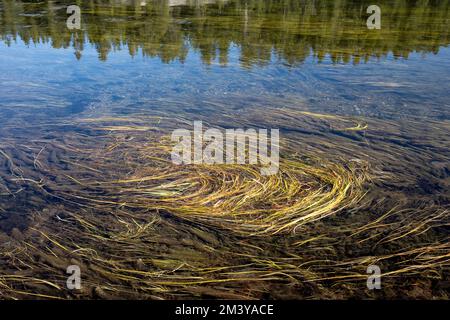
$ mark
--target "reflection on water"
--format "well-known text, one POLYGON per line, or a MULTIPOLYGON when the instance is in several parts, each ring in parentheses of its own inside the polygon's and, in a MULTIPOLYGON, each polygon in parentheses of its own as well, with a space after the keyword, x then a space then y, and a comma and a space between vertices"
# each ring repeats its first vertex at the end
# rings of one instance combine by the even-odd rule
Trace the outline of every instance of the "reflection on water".
POLYGON ((383 11, 382 30, 367 33, 366 20, 368 16, 364 2, 358 1, 316 1, 312 0, 298 1, 249 1, 241 0, 219 1, 161 1, 106 1, 85 3, 81 6, 82 18, 82 30, 72 33, 65 25, 67 17, 66 6, 59 2, 37 3, 22 1, 2 1, 1 37, 7 45, 20 37, 26 44, 48 42, 55 48, 73 48, 78 59, 82 57, 84 47, 89 44, 95 46, 101 60, 106 60, 110 52, 125 47, 131 55, 141 54, 152 57, 157 56, 164 62, 176 60, 184 61, 190 49, 198 51, 204 64, 219 63, 226 66, 231 46, 240 47, 240 61, 245 66, 268 63, 274 58, 282 59, 289 64, 298 64, 311 54, 320 61, 329 54, 333 62, 367 61, 371 57, 381 57, 391 52, 397 57, 407 57, 412 52, 437 53, 440 46, 448 45, 450 40, 448 21, 450 6, 449 1, 415 1, 411 3, 400 0, 377 2, 383 11))
POLYGON ((305 109, 318 112, 373 116, 385 118, 424 117, 448 119, 447 89, 442 84, 449 81, 450 51, 445 48, 449 43, 448 18, 450 14, 448 1, 417 2, 391 1, 381 2, 383 17, 381 30, 367 30, 364 3, 357 1, 235 1, 186 2, 161 1, 145 2, 91 2, 82 4, 82 30, 70 31, 66 26, 66 2, 40 2, 2 1, 0 6, 1 68, 0 80, 7 85, 0 87, 5 121, 14 121, 15 116, 29 120, 102 109, 129 109, 131 105, 155 108, 161 106, 160 99, 187 104, 191 110, 208 101, 220 104, 226 98, 230 109, 242 109, 249 105, 274 105, 305 109), (25 107, 18 111, 17 105, 25 107))
POLYGON ((382 30, 367 30, 366 2, 354 0, 221 0, 86 1, 81 4, 81 30, 68 30, 66 8, 70 1, 0 1, 0 254, 0 298, 48 297, 77 298, 406 298, 448 298, 445 285, 449 280, 450 135, 450 96, 449 1, 378 1, 382 11, 382 30), (213 128, 279 128, 281 133, 281 174, 266 179, 248 167, 173 167, 168 160, 168 136, 175 128, 190 128, 196 119, 213 128), (68 264, 80 264, 86 286, 79 292, 66 292, 64 271, 68 264), (369 264, 380 265, 384 273, 382 293, 365 290, 366 269, 369 264), (253 230, 271 230, 270 221, 279 223, 279 234, 252 235, 253 230))

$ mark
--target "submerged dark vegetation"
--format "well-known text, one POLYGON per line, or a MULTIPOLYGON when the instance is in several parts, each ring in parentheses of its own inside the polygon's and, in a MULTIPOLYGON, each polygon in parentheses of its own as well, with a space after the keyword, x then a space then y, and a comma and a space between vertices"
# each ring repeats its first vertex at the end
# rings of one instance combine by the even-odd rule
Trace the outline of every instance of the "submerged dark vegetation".
MULTIPOLYGON (((445 283, 448 279, 449 259, 448 225, 449 221, 447 184, 433 199, 417 183, 415 169, 448 182, 448 170, 435 164, 433 170, 417 163, 417 158, 429 158, 432 152, 409 149, 378 138, 378 131, 390 130, 396 140, 394 124, 363 123, 359 120, 286 110, 273 119, 273 110, 268 109, 271 119, 281 125, 288 119, 313 135, 289 135, 289 123, 284 124, 286 135, 282 142, 281 167, 278 175, 262 177, 258 168, 242 165, 208 165, 174 166, 170 160, 170 140, 166 133, 173 126, 181 128, 187 119, 158 116, 142 116, 138 118, 96 117, 58 124, 65 127, 62 135, 57 135, 44 124, 40 128, 23 126, 20 131, 23 136, 1 139, 1 262, 0 291, 3 298, 49 297, 54 298, 206 298, 325 298, 378 297, 447 298, 445 283), (366 268, 374 263, 383 269, 383 291, 366 290, 366 268), (66 266, 78 264, 82 271, 82 291, 70 291, 65 288, 66 266), (327 136, 313 136, 318 127, 327 136), (35 134, 33 139, 26 138, 29 129, 35 134)), ((449 141, 445 140, 433 148, 447 148, 449 141)), ((434 122, 432 125, 448 132, 448 128, 434 122)), ((440 163, 448 163, 448 158, 442 157, 440 163)))
MULTIPOLYGON (((47 298, 63 299, 88 298, 182 299, 186 298, 295 299, 339 298, 430 298, 448 299, 450 256, 449 232, 450 128, 448 121, 435 119, 398 121, 324 114, 272 105, 248 107, 241 113, 231 110, 226 102, 200 106, 210 112, 199 113, 188 101, 172 108, 170 114, 163 108, 142 108, 133 113, 128 109, 88 109, 78 114, 54 119, 20 120, 20 112, 0 127, 0 298, 7 299, 47 298), (172 129, 189 128, 193 120, 201 120, 210 127, 229 128, 281 128, 280 172, 273 176, 261 176, 259 168, 246 165, 202 165, 174 166, 170 159, 172 129), (382 290, 366 290, 367 266, 376 264, 382 269, 382 290), (68 290, 66 268, 70 265, 81 266, 82 290, 68 290)), ((162 61, 181 60, 186 53, 185 40, 200 51, 204 62, 209 63, 218 53, 220 61, 226 63, 226 53, 231 43, 241 44, 244 66, 267 62, 273 49, 289 63, 301 62, 312 49, 316 56, 331 54, 333 60, 355 60, 389 53, 406 57, 410 51, 436 52, 440 46, 448 44, 448 28, 429 20, 448 20, 448 1, 395 1, 398 20, 384 19, 386 28, 372 38, 344 26, 354 24, 344 18, 358 11, 364 26, 364 11, 357 1, 319 1, 313 15, 308 13, 313 1, 225 1, 218 5, 169 8, 164 1, 150 3, 143 7, 131 5, 107 6, 108 2, 92 1, 82 5, 91 10, 86 27, 78 36, 64 30, 65 19, 53 13, 65 10, 52 2, 42 3, 2 1, 1 33, 4 41, 12 41, 17 34, 26 41, 51 41, 54 47, 74 47, 80 58, 84 36, 98 48, 100 58, 105 59, 110 50, 126 45, 133 55, 139 47, 144 54, 161 57, 162 61), (228 11, 231 20, 220 27, 207 21, 220 19, 219 12, 228 11), (250 17, 247 24, 234 24, 231 12, 250 17), (394 26, 409 18, 417 32, 394 26), (14 10, 36 10, 39 14, 20 15, 24 21, 17 20, 14 10), (184 10, 191 10, 192 22, 176 18, 184 10), (295 25, 300 13, 308 22, 295 25), (138 24, 147 19, 155 25, 138 24)))

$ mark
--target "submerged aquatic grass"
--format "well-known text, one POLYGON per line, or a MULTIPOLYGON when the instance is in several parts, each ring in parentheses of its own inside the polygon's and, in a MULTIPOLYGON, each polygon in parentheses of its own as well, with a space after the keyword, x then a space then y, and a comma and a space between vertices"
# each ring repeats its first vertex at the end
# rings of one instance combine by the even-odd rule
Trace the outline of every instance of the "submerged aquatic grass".
MULTIPOLYGON (((295 288, 295 296, 312 297, 341 297, 364 293, 367 264, 383 265, 384 287, 391 288, 398 286, 402 276, 420 281, 443 277, 450 263, 448 239, 433 231, 448 225, 449 212, 435 206, 413 209, 399 205, 380 214, 389 203, 370 195, 370 185, 378 179, 388 179, 361 160, 335 159, 301 150, 301 141, 287 137, 281 141, 282 151, 279 173, 272 176, 262 176, 258 168, 250 165, 197 165, 175 166, 170 160, 171 143, 167 134, 175 124, 187 124, 186 119, 151 118, 103 118, 79 120, 77 132, 69 132, 58 138, 35 137, 32 141, 4 141, 1 146, 3 197, 22 197, 35 206, 24 221, 29 227, 9 229, 10 240, 3 242, 0 258, 8 273, 0 276, 1 296, 5 298, 66 298, 89 297, 105 298, 126 297, 158 299, 196 297, 235 298, 252 298, 289 296, 283 288, 295 288), (77 293, 65 290, 65 268, 72 264, 80 265, 83 275, 83 289, 77 293), (343 252, 349 245, 354 253, 343 252), (37 199, 52 200, 47 203, 37 199)), ((322 120, 333 130, 346 130, 348 122, 360 123, 356 120, 283 110, 275 120, 281 124, 286 114, 315 126, 322 120)))

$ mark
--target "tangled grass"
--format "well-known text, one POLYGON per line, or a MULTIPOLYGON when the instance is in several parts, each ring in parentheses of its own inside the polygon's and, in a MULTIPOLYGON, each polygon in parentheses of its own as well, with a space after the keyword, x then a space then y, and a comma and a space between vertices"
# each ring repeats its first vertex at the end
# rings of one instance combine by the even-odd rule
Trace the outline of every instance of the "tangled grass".
MULTIPOLYGON (((433 206, 410 209, 401 206, 385 209, 384 201, 366 194, 372 173, 366 162, 359 160, 332 161, 307 152, 301 153, 295 140, 284 139, 278 175, 262 176, 256 165, 197 165, 175 166, 170 160, 171 145, 164 122, 158 118, 144 127, 128 119, 110 119, 83 121, 81 129, 56 138, 40 137, 18 143, 16 139, 4 140, 0 146, 1 174, 1 197, 13 200, 14 208, 24 208, 29 213, 19 221, 10 221, 11 228, 2 234, 0 256, 0 298, 128 298, 155 299, 204 297, 225 298, 341 298, 374 294, 365 292, 366 267, 372 263, 383 266, 383 287, 404 293, 418 281, 445 279, 450 264, 448 236, 435 231, 449 226, 449 211, 433 206), (82 267, 83 290, 76 292, 65 289, 66 267, 72 263, 82 267)), ((367 125, 344 126, 343 130, 360 131, 367 125)), ((3 200, 0 214, 11 212, 11 207, 3 200)))
POLYGON ((359 168, 354 162, 346 166, 330 163, 306 163, 293 159, 282 159, 278 174, 270 176, 262 176, 257 166, 241 165, 198 165, 180 166, 172 164, 167 157, 169 148, 163 142, 145 146, 139 150, 140 144, 126 144, 105 147, 111 152, 102 154, 102 164, 95 162, 85 167, 85 172, 80 170, 77 176, 67 176, 70 180, 67 185, 77 184, 69 192, 64 192, 59 195, 68 199, 112 207, 122 207, 153 210, 165 210, 186 219, 224 227, 238 233, 247 235, 264 234, 274 234, 291 231, 309 222, 324 218, 358 202, 363 195, 362 186, 367 177, 367 168, 359 168), (126 159, 124 164, 119 165, 126 174, 121 173, 118 177, 105 179, 103 171, 113 172, 115 168, 104 168, 115 162, 121 154, 138 155, 137 159, 126 159), (89 175, 89 179, 82 178, 89 175))

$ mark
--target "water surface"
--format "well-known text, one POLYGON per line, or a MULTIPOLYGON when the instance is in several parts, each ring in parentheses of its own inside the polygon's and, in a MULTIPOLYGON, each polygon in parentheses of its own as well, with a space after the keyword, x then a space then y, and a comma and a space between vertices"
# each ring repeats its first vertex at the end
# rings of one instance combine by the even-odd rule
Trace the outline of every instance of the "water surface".
MULTIPOLYGON (((31 238, 37 247, 50 250, 59 260, 28 255, 15 261, 9 253, 15 250, 5 245, 0 262, 1 274, 16 275, 4 297, 23 297, 13 289, 46 295, 67 296, 20 280, 31 263, 46 265, 40 272, 32 273, 36 278, 63 281, 51 268, 63 268, 68 259, 74 259, 93 272, 88 279, 90 290, 71 297, 123 297, 156 298, 213 297, 269 297, 273 298, 350 297, 445 297, 443 284, 448 278, 448 215, 444 214, 450 199, 450 86, 450 1, 378 1, 382 14, 381 30, 369 30, 366 25, 368 2, 353 0, 325 0, 131 1, 85 1, 81 3, 81 30, 71 30, 66 26, 68 1, 23 1, 1 0, 0 5, 0 144, 1 169, 0 228, 5 243, 31 238), (98 246, 84 239, 76 248, 68 230, 64 245, 73 249, 72 253, 56 254, 36 231, 36 226, 49 233, 65 234, 60 223, 76 212, 83 219, 111 214, 120 216, 120 223, 111 228, 116 232, 134 214, 135 221, 146 222, 144 213, 125 204, 104 208, 61 199, 90 179, 88 173, 77 171, 87 167, 107 177, 132 175, 136 158, 134 146, 144 146, 148 137, 168 134, 178 126, 188 127, 194 120, 202 120, 211 127, 234 128, 248 127, 279 128, 287 147, 281 151, 284 156, 335 162, 349 169, 355 163, 368 165, 372 180, 363 186, 369 195, 364 203, 325 223, 318 222, 302 234, 264 239, 245 240, 208 224, 175 220, 157 210, 157 217, 163 221, 156 240, 142 240, 126 247, 130 255, 114 266, 117 274, 143 271, 150 265, 152 272, 173 272, 176 277, 199 277, 206 262, 218 268, 233 265, 239 275, 239 265, 257 265, 254 277, 263 283, 250 290, 251 276, 229 286, 215 283, 165 291, 159 288, 144 289, 124 276, 120 281, 107 275, 99 265, 118 256, 114 253, 89 265, 88 258, 74 255, 74 251, 89 252, 98 246), (377 258, 395 275, 388 290, 378 296, 359 287, 357 275, 351 284, 313 281, 318 286, 305 284, 306 272, 293 271, 293 265, 306 265, 312 261, 336 261, 339 269, 313 264, 308 270, 326 278, 351 272, 341 266, 352 265, 352 272, 365 274, 364 257, 377 258), (375 239, 383 233, 393 244, 377 246, 363 239, 349 240, 345 230, 358 223, 363 225, 397 208, 399 213, 366 237, 375 239), (428 270, 406 273, 407 267, 395 255, 419 254, 407 261, 421 261, 423 251, 431 252, 428 270), (124 167, 111 169, 113 142, 130 145, 116 159, 124 167), (138 248, 149 242, 155 245, 151 264, 138 248), (249 243, 248 254, 253 260, 243 260, 235 245, 242 242, 249 243), (291 280, 271 277, 274 269, 287 269, 291 280), (321 240, 314 244, 297 247, 306 234, 321 240), (398 229, 408 235, 417 231, 418 236, 394 236, 398 229), (170 240, 163 237, 178 228, 170 240), (290 262, 296 256, 306 260, 290 262), (268 252, 261 255, 257 245, 268 252), (148 133, 136 127, 149 127, 148 133)), ((88 193, 104 199, 106 191, 93 188, 88 193)), ((220 274, 222 280, 233 276, 220 274)))

